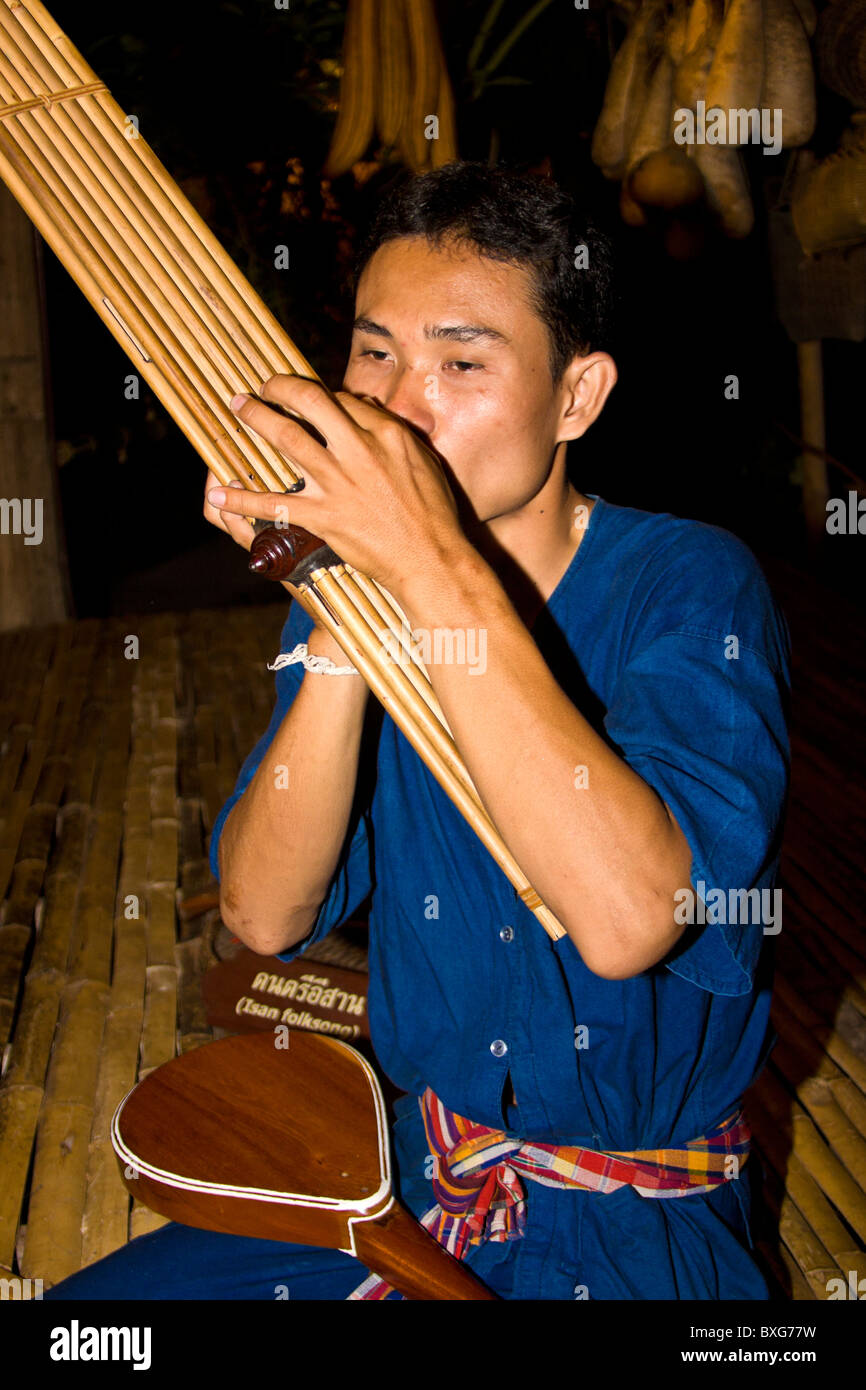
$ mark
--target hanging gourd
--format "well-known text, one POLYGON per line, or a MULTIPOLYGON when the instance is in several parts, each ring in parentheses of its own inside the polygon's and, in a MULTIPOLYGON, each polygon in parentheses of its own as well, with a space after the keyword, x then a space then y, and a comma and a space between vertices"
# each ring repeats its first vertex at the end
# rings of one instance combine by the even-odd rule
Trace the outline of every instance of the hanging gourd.
POLYGON ((328 177, 339 177, 365 156, 372 141, 378 137, 384 154, 395 152, 414 173, 437 167, 457 158, 454 99, 444 54, 433 0, 348 0, 343 47, 339 113, 324 171, 328 177))

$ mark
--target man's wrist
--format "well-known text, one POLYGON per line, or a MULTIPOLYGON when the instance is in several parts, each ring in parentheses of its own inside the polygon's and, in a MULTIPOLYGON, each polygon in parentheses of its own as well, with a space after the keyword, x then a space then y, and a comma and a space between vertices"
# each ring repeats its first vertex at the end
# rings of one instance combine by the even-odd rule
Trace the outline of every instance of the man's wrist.
POLYGON ((400 593, 394 595, 404 610, 412 626, 429 620, 446 625, 459 625, 466 622, 476 608, 479 593, 502 592, 498 576, 467 538, 446 553, 439 553, 424 560, 400 587, 400 593))
POLYGON ((307 650, 310 655, 326 657, 340 667, 351 663, 351 659, 335 639, 326 631, 314 624, 307 640, 307 650))

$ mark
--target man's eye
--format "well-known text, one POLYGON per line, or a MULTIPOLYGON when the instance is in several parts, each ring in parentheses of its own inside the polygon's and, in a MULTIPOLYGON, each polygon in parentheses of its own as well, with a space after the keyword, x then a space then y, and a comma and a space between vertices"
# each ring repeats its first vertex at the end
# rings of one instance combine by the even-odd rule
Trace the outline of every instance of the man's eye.
POLYGON ((448 364, 458 369, 461 373, 483 368, 482 364, 471 362, 456 360, 448 364))
POLYGON ((362 349, 359 355, 363 357, 370 357, 377 361, 386 359, 388 355, 385 350, 367 349, 362 349))

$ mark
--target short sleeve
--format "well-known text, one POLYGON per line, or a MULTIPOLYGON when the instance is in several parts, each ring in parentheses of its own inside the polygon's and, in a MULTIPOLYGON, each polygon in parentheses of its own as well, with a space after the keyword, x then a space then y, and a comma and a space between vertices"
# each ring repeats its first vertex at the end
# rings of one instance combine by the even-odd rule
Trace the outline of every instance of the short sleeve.
POLYGON ((764 937, 777 931, 774 889, 788 783, 789 751, 786 719, 789 687, 787 630, 756 563, 743 546, 737 566, 723 565, 701 582, 706 599, 691 621, 633 644, 604 720, 606 732, 629 765, 660 795, 675 817, 692 851, 691 880, 677 901, 689 925, 665 965, 675 973, 709 991, 735 996, 750 992, 764 937), (684 914, 690 900, 692 916, 684 914))
MULTIPOLYGON (((280 955, 280 959, 291 960, 348 918, 372 891, 373 881, 371 850, 367 816, 355 806, 345 842, 327 895, 308 936, 288 951, 280 955)), ((275 676, 276 702, 268 728, 242 764, 234 790, 217 815, 212 832, 209 853, 211 870, 219 881, 218 843, 224 826, 230 812, 250 784, 282 722, 300 688, 304 675, 303 663, 297 662, 278 670, 275 676)), ((290 653, 298 643, 306 642, 314 625, 313 620, 297 602, 293 601, 280 638, 280 653, 290 653)))

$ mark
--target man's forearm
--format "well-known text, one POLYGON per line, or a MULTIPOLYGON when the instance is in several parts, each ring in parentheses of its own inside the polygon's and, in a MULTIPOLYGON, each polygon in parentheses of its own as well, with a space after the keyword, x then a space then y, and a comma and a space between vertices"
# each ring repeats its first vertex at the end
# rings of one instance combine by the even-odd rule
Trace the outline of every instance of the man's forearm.
POLYGON ((431 680, 457 744, 484 804, 532 885, 562 923, 591 970, 614 979, 638 973, 666 955, 681 931, 674 922, 674 891, 689 882, 691 856, 684 836, 658 796, 601 738, 562 691, 491 568, 469 544, 449 564, 427 566, 404 585, 398 597, 414 631, 426 632, 431 680), (473 661, 454 662, 455 636, 473 655, 473 661), (443 659, 437 660, 437 629, 443 659))
MULTIPOLYGON (((346 834, 356 785, 359 751, 368 691, 360 675, 333 676, 307 672, 294 700, 247 789, 227 817, 219 842, 222 916, 228 927, 252 949, 269 955, 288 948, 306 935, 332 878, 346 834)), ((345 666, 347 659, 331 639, 317 632, 309 648, 345 666)))

